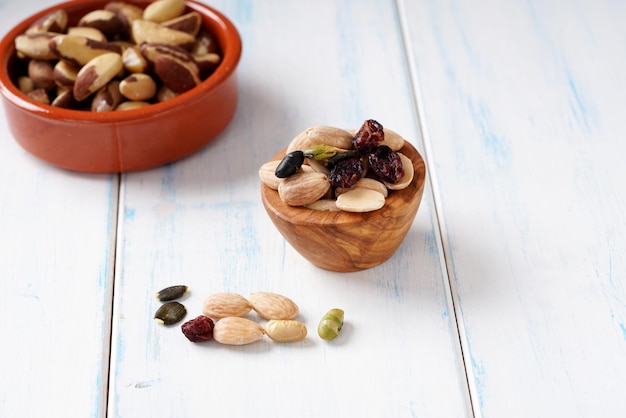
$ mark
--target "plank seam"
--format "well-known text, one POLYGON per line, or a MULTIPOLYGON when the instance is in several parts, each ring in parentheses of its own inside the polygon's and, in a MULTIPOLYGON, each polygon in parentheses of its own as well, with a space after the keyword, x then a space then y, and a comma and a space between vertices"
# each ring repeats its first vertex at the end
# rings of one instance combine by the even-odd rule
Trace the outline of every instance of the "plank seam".
POLYGON ((409 74, 409 78, 420 137, 425 160, 427 164, 427 179, 434 208, 434 215, 438 229, 434 232, 439 253, 444 257, 440 257, 441 270, 444 277, 447 304, 457 333, 457 353, 463 366, 469 412, 473 418, 481 418, 481 413, 478 407, 478 393, 475 384, 476 380, 468 360, 469 356, 468 342, 457 292, 452 279, 452 268, 450 260, 450 246, 447 239, 447 230, 441 209, 442 206, 436 172, 431 151, 431 143, 424 112, 424 105, 417 70, 412 52, 412 46, 408 28, 407 16, 404 5, 404 0, 395 0, 397 15, 401 33, 405 57, 409 74))

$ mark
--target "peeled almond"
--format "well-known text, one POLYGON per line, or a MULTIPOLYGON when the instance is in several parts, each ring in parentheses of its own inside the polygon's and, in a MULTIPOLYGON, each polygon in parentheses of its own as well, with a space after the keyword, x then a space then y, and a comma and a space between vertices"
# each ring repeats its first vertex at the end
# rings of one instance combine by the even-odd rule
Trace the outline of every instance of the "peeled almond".
POLYGON ((339 209, 350 212, 368 212, 377 210, 383 207, 385 203, 385 197, 380 192, 369 189, 361 188, 356 188, 342 194, 337 197, 336 204, 339 209))

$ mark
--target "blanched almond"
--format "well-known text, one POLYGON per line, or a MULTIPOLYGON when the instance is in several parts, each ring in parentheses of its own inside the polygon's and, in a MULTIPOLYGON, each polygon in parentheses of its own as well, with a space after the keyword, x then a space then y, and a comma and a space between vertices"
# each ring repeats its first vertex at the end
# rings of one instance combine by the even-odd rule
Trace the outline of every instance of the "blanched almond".
POLYGON ((352 212, 370 212, 382 208, 385 203, 385 197, 380 193, 373 190, 362 188, 356 188, 339 195, 336 202, 338 208, 345 211, 352 212))
POLYGON ((414 168, 412 162, 410 158, 401 153, 398 153, 401 159, 404 172, 404 175, 400 181, 396 183, 392 183, 384 182, 387 188, 391 190, 400 190, 405 188, 412 182, 414 175, 414 168))
POLYGON ((335 190, 335 195, 337 196, 355 188, 363 188, 372 190, 376 191, 380 193, 385 197, 387 197, 388 193, 387 187, 381 182, 377 180, 370 178, 360 178, 351 188, 347 188, 337 187, 335 190))

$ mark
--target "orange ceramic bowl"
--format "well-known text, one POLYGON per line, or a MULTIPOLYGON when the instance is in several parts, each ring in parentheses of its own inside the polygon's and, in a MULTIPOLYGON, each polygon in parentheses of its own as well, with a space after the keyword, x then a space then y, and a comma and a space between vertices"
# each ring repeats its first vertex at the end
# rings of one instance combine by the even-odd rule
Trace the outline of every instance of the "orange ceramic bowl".
MULTIPOLYGON (((9 127, 17 142, 30 153, 54 165, 76 171, 99 173, 123 172, 147 169, 174 161, 195 152, 217 136, 232 120, 237 108, 237 89, 236 68, 240 59, 242 46, 237 29, 225 16, 208 6, 193 0, 186 0, 187 9, 201 14, 205 30, 214 34, 221 50, 222 60, 214 73, 196 87, 170 100, 145 107, 128 111, 96 112, 66 109, 45 105, 30 99, 16 87, 19 63, 14 45, 15 38, 24 32, 35 21, 57 9, 64 8, 68 13, 70 25, 91 10, 102 9, 110 0, 82 0, 63 3, 41 11, 18 24, 0 41, 0 90, 9 127)), ((151 0, 124 0, 145 9, 151 0)))

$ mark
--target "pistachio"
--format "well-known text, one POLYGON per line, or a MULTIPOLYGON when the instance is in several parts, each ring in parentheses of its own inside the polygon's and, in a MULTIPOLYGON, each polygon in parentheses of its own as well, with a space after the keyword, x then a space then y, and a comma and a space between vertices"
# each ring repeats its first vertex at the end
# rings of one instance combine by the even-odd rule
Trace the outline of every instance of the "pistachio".
POLYGON ((292 300, 285 296, 279 294, 268 292, 257 292, 250 294, 249 299, 253 309, 262 317, 265 319, 279 319, 284 320, 293 318, 298 314, 299 308, 292 300))
POLYGON ((186 308, 179 302, 172 301, 164 304, 157 310, 153 318, 158 322, 164 325, 172 325, 178 322, 183 319, 186 314, 186 308))
POLYGON ((314 172, 306 172, 302 171, 282 180, 278 187, 278 192, 282 200, 289 205, 294 206, 302 206, 310 204, 320 199, 330 188, 330 184, 326 175, 322 173, 314 172))
POLYGON ((337 197, 336 203, 337 207, 344 211, 351 212, 368 212, 380 209, 385 205, 385 197, 380 192, 364 188, 354 188, 341 194, 337 197))
POLYGON ((398 153, 401 159, 404 172, 404 176, 402 178, 399 182, 395 183, 384 182, 387 188, 391 190, 400 190, 405 188, 412 182, 414 175, 414 169, 413 164, 410 158, 401 153, 398 153))
POLYGON ((338 151, 337 148, 329 146, 325 144, 318 144, 304 151, 304 156, 307 158, 312 159, 317 161, 324 160, 328 159, 336 155, 338 151))
POLYGON ((303 340, 307 334, 307 329, 304 323, 299 322, 295 320, 274 320, 274 319, 267 322, 265 326, 265 332, 271 340, 278 342, 294 342, 303 340))
POLYGON ((169 301, 180 298, 185 295, 188 290, 188 286, 184 285, 175 285, 164 288, 156 293, 156 299, 160 301, 169 301))
POLYGON ((219 292, 211 295, 205 299, 202 310, 203 314, 208 317, 215 319, 218 319, 228 317, 241 317, 246 315, 251 311, 252 307, 251 303, 244 297, 236 293, 230 292, 219 292))
POLYGON ((335 308, 328 311, 322 318, 318 326, 318 334, 322 339, 327 340, 331 340, 337 337, 343 326, 344 318, 344 311, 337 308, 335 308))
POLYGON ((249 319, 238 317, 227 317, 217 320, 213 329, 213 338, 220 343, 230 345, 243 345, 255 342, 263 338, 265 331, 263 327, 257 323, 249 319))

